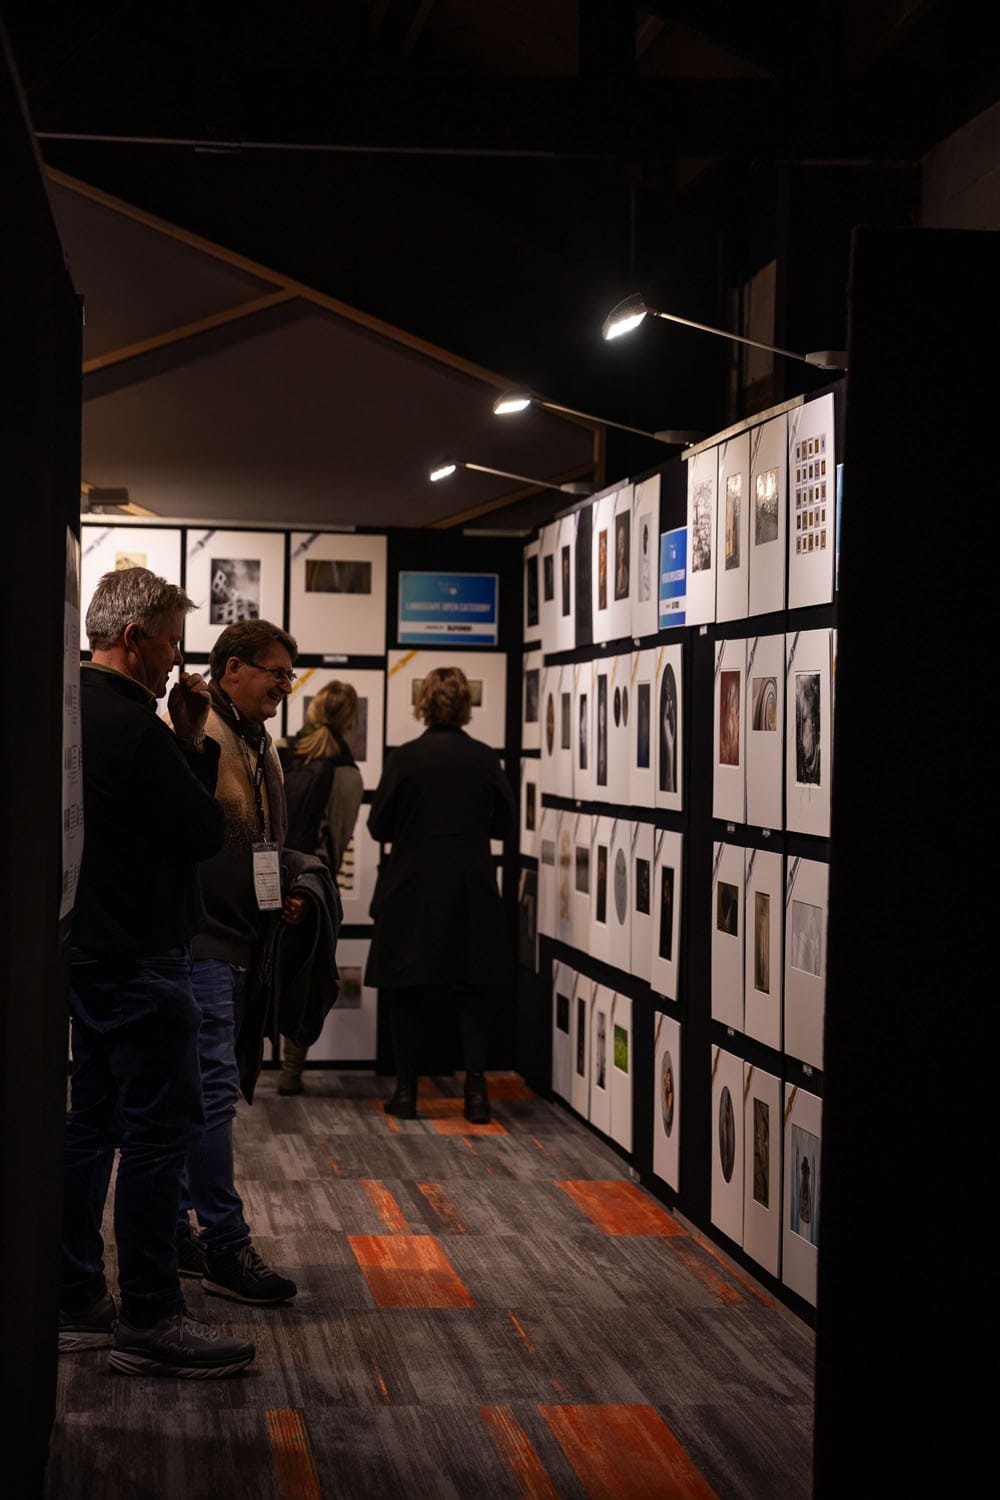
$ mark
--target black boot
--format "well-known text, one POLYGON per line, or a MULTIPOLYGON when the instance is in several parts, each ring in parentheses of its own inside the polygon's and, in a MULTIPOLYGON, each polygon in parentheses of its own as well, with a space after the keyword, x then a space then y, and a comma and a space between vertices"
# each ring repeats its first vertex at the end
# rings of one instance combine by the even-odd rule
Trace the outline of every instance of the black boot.
POLYGON ((491 1119, 491 1111, 485 1073, 466 1073, 464 1117, 472 1123, 481 1124, 489 1123, 491 1119))
POLYGON ((417 1106, 418 1078, 412 1075, 399 1075, 397 1079, 394 1092, 384 1105, 384 1112, 405 1119, 413 1119, 417 1117, 417 1106))

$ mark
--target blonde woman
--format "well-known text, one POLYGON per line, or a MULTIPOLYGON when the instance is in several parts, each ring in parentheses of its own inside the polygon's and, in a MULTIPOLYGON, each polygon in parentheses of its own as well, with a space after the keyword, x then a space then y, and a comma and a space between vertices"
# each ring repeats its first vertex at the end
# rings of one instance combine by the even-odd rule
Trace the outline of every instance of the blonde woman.
MULTIPOLYGON (((357 692, 351 684, 334 680, 326 684, 307 703, 304 727, 282 755, 288 820, 285 846, 323 858, 335 880, 340 876, 350 846, 363 793, 362 777, 346 738, 359 724, 360 708, 357 692)), ((286 1037, 283 1041, 283 1056, 278 1091, 281 1095, 299 1094, 303 1091, 302 1072, 307 1050, 286 1037)))

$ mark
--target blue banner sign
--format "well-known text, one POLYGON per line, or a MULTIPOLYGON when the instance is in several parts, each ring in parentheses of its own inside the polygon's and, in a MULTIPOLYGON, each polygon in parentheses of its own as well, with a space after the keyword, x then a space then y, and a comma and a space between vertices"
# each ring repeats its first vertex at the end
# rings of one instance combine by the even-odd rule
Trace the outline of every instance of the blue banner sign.
POLYGON ((681 527, 661 534, 660 541, 659 605, 659 628, 685 625, 687 527, 681 527))
POLYGON ((402 571, 399 576, 398 640, 400 644, 428 645, 444 641, 473 645, 496 645, 498 640, 498 574, 413 572, 402 571))

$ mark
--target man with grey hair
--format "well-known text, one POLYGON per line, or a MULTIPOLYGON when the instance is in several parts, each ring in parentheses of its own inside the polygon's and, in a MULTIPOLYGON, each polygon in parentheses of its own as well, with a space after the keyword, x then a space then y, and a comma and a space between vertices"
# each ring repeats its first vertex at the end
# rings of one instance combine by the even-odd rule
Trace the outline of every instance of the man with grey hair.
POLYGON ((141 568, 130 568, 101 578, 85 619, 93 658, 81 671, 82 759, 85 841, 71 936, 72 1085, 66 1131, 64 1237, 59 1343, 61 1351, 110 1347, 109 1365, 124 1373, 210 1378, 242 1369, 254 1358, 254 1346, 188 1317, 178 1277, 175 1232, 185 1157, 203 1130, 203 1102, 198 1051, 200 1012, 192 994, 190 939, 204 919, 196 863, 214 855, 224 840, 224 816, 214 797, 220 747, 203 733, 209 707, 208 688, 199 675, 182 672, 169 698, 173 730, 155 712, 173 667, 184 667, 179 647, 185 615, 194 606, 182 589, 141 568), (121 1317, 106 1286, 101 1225, 116 1148, 120 1151, 114 1210, 121 1317))

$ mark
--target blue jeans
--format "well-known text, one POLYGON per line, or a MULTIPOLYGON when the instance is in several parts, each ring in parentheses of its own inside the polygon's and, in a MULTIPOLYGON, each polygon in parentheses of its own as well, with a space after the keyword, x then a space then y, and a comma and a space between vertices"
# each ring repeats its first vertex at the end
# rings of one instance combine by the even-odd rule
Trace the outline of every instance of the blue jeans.
POLYGON ((178 1225, 181 1231, 189 1229, 188 1210, 194 1208, 207 1256, 217 1258, 251 1241, 243 1213, 243 1205, 234 1183, 232 1125, 240 1089, 234 1043, 242 1020, 247 973, 220 959, 194 960, 192 975, 193 994, 201 1013, 198 1047, 205 1106, 205 1130, 188 1155, 185 1186, 178 1225))
POLYGON ((204 1116, 197 1048, 198 1010, 192 994, 190 954, 179 948, 146 958, 97 958, 74 953, 70 997, 73 1063, 70 1110, 66 1120, 64 1214, 61 1301, 67 1311, 89 1306, 106 1291, 101 1225, 116 1149, 121 1149, 113 1210, 123 1319, 134 1326, 150 1326, 184 1307, 177 1271, 175 1231, 184 1162, 201 1131, 204 1116))

